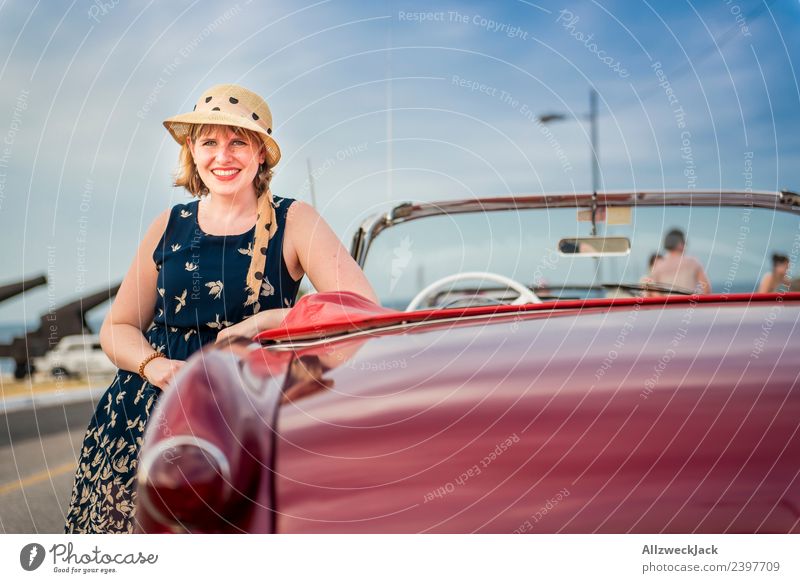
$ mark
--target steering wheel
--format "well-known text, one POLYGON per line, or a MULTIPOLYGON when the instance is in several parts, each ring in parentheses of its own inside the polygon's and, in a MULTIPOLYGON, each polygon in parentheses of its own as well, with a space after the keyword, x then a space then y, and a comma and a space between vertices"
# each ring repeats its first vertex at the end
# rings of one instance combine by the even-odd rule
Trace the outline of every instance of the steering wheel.
POLYGON ((512 289, 518 293, 519 297, 513 301, 511 305, 520 305, 528 303, 542 303, 541 299, 525 285, 508 277, 498 274, 490 272, 463 272, 444 277, 437 280, 432 283, 419 292, 411 301, 406 308, 406 312, 414 311, 435 292, 451 283, 464 280, 480 279, 485 280, 490 280, 512 289))

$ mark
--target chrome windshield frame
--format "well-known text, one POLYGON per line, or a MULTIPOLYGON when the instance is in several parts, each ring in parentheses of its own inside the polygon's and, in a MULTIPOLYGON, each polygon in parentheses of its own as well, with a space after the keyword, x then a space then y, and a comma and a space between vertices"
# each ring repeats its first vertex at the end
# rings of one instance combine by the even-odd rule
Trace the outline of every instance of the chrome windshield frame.
POLYGON ((786 191, 672 190, 668 191, 629 191, 597 193, 528 195, 521 195, 453 200, 425 203, 404 202, 383 213, 372 215, 362 222, 354 235, 351 245, 351 254, 359 265, 364 268, 368 251, 375 238, 384 230, 398 224, 427 217, 464 213, 535 209, 564 208, 591 208, 621 206, 700 206, 705 207, 720 206, 766 208, 778 211, 800 213, 800 194, 786 191))

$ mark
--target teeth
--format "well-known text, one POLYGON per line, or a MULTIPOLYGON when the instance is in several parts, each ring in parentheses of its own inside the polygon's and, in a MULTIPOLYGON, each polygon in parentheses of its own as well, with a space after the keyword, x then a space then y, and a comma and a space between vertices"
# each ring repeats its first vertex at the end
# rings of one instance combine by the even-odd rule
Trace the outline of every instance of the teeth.
POLYGON ((228 170, 224 171, 220 170, 215 170, 212 172, 216 175, 221 176, 230 176, 238 172, 238 170, 233 169, 235 170, 228 170))

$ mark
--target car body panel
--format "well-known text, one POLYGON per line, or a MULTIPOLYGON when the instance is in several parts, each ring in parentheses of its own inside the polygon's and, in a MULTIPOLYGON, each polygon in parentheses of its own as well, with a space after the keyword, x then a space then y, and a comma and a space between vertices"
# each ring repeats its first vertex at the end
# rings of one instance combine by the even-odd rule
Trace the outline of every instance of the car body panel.
MULTIPOLYGON (((278 532, 796 532, 800 515, 800 457, 798 367, 791 348, 799 343, 798 304, 777 299, 770 303, 682 303, 505 321, 370 336, 344 364, 325 372, 326 387, 280 407, 275 465, 278 532)), ((302 359, 325 353, 314 347, 296 352, 302 359)), ((292 391, 291 376, 283 390, 292 391)))

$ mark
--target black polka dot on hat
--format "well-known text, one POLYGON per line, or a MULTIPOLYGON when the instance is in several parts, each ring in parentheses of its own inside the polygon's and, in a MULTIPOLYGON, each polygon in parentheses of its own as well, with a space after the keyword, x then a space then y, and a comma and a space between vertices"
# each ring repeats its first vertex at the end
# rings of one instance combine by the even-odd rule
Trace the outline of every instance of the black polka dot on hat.
POLYGON ((271 134, 271 128, 268 128, 267 131, 268 134, 271 134))
POLYGON ((254 275, 257 280, 262 280, 263 278, 263 273, 259 272, 256 272, 254 275))
POLYGON ((266 255, 267 253, 267 247, 261 247, 260 251, 262 255, 266 255))
POLYGON ((237 98, 233 97, 229 97, 229 99, 230 103, 235 104, 237 104, 239 100, 237 98))
POLYGON ((259 117, 256 113, 252 113, 252 116, 253 120, 257 121, 259 118, 259 117))
POLYGON ((211 101, 212 97, 213 96, 208 96, 207 98, 206 96, 205 102, 207 103, 211 101))
POLYGON ((268 230, 271 228, 271 223, 266 223, 265 225, 265 229, 268 230))
POLYGON ((220 108, 219 107, 216 107, 212 108, 212 111, 220 111, 220 108))

